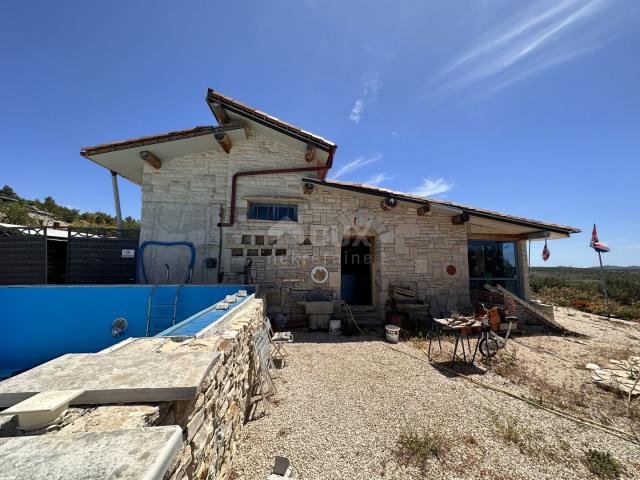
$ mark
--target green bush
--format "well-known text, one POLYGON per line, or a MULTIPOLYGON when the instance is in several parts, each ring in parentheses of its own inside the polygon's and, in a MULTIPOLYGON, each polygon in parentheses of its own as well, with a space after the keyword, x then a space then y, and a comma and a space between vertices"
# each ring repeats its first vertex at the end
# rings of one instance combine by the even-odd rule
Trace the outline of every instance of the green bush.
MULTIPOLYGON (((577 309, 583 311, 600 315, 607 315, 607 310, 605 305, 601 279, 601 271, 597 268, 580 268, 558 267, 556 268, 531 268, 530 284, 532 292, 544 302, 577 309)), ((609 296, 609 305, 612 315, 623 319, 640 320, 640 268, 610 268, 606 268, 607 282, 607 289, 609 296)))
POLYGON ((623 471, 623 465, 613 457, 609 452, 606 452, 590 449, 585 453, 584 462, 589 471, 601 478, 610 479, 619 478, 623 471))
POLYGON ((447 449, 443 440, 440 436, 427 433, 420 433, 412 429, 402 432, 398 441, 398 455, 401 463, 412 464, 421 468, 425 468, 427 461, 432 458, 441 458, 446 454, 447 449))

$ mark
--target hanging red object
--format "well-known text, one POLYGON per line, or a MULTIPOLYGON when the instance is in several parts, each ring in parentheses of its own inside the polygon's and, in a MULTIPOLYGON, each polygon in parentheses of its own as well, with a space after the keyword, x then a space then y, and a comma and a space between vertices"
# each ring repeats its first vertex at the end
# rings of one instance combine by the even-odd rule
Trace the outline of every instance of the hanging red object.
POLYGON ((599 253, 605 253, 610 251, 609 246, 604 243, 599 241, 597 232, 596 225, 594 224, 592 232, 591 242, 590 243, 590 247, 597 251, 599 253))
POLYGON ((546 263, 550 257, 550 251, 548 248, 546 238, 545 241, 544 247, 542 253, 542 258, 546 263))

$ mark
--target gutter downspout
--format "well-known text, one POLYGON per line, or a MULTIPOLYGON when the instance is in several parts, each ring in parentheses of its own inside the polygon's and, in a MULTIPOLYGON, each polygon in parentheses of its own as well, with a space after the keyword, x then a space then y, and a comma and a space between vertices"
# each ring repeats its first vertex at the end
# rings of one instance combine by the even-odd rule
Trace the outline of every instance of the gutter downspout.
POLYGON ((112 186, 114 198, 115 207, 116 215, 116 225, 117 229, 122 229, 122 217, 120 204, 120 200, 118 186, 117 177, 117 173, 111 170, 112 180, 112 186))
POLYGON ((331 165, 335 148, 333 148, 330 153, 326 163, 324 166, 287 168, 283 169, 259 170, 254 170, 239 172, 235 173, 232 178, 231 198, 230 213, 228 222, 218 224, 219 227, 229 227, 234 225, 235 221, 236 200, 237 192, 237 182, 238 178, 248 176, 254 176, 280 174, 307 172, 322 172, 320 177, 324 178, 331 165))

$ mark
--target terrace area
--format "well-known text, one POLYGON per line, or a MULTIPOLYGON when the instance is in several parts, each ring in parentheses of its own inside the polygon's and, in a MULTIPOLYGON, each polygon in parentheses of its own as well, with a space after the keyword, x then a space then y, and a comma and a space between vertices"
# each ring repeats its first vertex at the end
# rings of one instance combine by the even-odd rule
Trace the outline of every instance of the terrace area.
POLYGON ((467 379, 448 370, 453 344, 445 340, 442 354, 437 351, 432 364, 427 360, 425 340, 416 339, 391 346, 378 337, 345 337, 319 333, 296 333, 296 341, 288 347, 287 365, 276 373, 277 392, 271 399, 270 413, 245 424, 230 478, 251 480, 268 478, 276 454, 290 459, 293 479, 405 479, 428 478, 560 479, 591 478, 640 478, 639 440, 640 414, 637 403, 629 412, 626 397, 593 385, 586 363, 593 362, 606 366, 608 359, 623 359, 640 351, 640 327, 632 322, 614 321, 568 309, 555 309, 555 320, 581 336, 543 333, 517 337, 489 363, 477 363, 477 368, 455 367, 467 379))

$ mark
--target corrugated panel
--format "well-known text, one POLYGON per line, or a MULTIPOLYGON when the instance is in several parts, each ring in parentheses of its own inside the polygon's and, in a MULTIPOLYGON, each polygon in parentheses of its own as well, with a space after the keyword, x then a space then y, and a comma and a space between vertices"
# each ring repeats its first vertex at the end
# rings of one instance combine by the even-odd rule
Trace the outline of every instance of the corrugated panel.
POLYGON ((68 253, 67 282, 74 284, 119 284, 136 283, 136 267, 139 238, 139 232, 135 230, 86 229, 74 229, 69 235, 68 253), (127 256, 126 251, 134 251, 133 257, 127 256))
POLYGON ((31 228, 27 229, 17 228, 3 228, 0 232, 0 285, 45 284, 47 280, 47 250, 45 228, 31 228))

